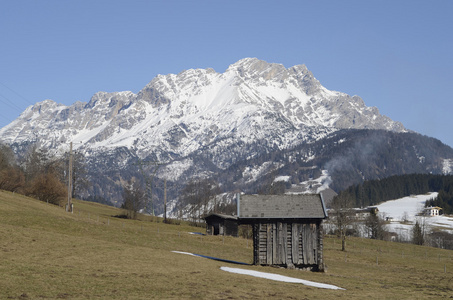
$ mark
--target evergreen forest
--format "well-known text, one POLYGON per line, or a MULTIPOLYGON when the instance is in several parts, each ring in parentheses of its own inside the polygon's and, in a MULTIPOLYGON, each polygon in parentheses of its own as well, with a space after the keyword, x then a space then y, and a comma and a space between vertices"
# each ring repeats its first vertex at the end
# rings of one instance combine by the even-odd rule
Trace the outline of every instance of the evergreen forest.
POLYGON ((453 214, 453 175, 414 174, 393 176, 382 179, 372 180, 366 181, 360 184, 354 185, 342 191, 335 197, 334 201, 341 201, 341 203, 349 203, 350 206, 359 207, 373 206, 385 201, 396 199, 416 194, 424 194, 430 192, 439 192, 436 198, 426 201, 425 206, 438 206, 442 208, 444 214, 453 214))

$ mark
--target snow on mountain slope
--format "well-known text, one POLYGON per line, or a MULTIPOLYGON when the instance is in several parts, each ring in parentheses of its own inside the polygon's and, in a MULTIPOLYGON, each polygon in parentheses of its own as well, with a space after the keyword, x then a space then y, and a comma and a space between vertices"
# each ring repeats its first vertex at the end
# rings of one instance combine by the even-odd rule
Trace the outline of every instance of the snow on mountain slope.
POLYGON ((443 162, 443 174, 449 174, 453 173, 453 159, 444 159, 443 162))
POLYGON ((143 158, 152 150, 161 153, 172 153, 178 156, 185 156, 207 145, 215 143, 250 143, 257 140, 266 139, 282 148, 299 143, 305 139, 316 139, 317 135, 308 135, 310 128, 324 128, 328 133, 341 128, 371 128, 398 131, 406 131, 401 124, 379 114, 378 109, 366 107, 362 99, 356 96, 351 97, 343 93, 330 91, 323 87, 303 64, 286 69, 283 65, 269 63, 253 58, 246 58, 232 65, 223 73, 218 73, 211 69, 194 69, 175 74, 157 76, 137 94, 130 92, 96 93, 88 103, 77 102, 69 107, 47 100, 29 107, 14 121, 0 130, 0 139, 8 144, 39 140, 42 146, 49 148, 64 147, 70 141, 75 142, 75 148, 99 150, 124 146, 135 150, 143 158))
POLYGON ((322 170, 322 175, 317 178, 310 178, 309 180, 301 182, 296 185, 292 185, 290 189, 286 191, 286 193, 293 194, 298 194, 317 193, 321 193, 326 190, 329 189, 329 185, 333 182, 327 170, 322 170))

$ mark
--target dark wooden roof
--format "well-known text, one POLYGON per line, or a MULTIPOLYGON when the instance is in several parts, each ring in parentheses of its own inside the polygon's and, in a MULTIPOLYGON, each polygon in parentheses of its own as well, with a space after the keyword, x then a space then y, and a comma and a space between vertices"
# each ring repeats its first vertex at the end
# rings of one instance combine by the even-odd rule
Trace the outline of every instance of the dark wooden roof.
POLYGON ((238 215, 239 219, 254 218, 274 218, 283 219, 287 218, 298 219, 323 219, 327 217, 327 214, 321 194, 295 194, 293 195, 240 195, 238 201, 238 215))
POLYGON ((210 214, 204 217, 203 219, 207 220, 214 219, 219 218, 217 219, 222 219, 237 220, 237 217, 235 216, 222 214, 216 213, 210 213, 210 214))

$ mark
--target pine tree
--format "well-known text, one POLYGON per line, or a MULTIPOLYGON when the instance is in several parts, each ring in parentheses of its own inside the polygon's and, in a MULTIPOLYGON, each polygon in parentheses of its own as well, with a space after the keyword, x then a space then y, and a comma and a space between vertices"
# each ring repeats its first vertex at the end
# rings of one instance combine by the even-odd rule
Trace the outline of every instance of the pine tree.
POLYGON ((423 245, 424 243, 424 231, 422 227, 418 221, 416 221, 415 225, 414 225, 412 230, 413 236, 412 243, 418 245, 423 245))

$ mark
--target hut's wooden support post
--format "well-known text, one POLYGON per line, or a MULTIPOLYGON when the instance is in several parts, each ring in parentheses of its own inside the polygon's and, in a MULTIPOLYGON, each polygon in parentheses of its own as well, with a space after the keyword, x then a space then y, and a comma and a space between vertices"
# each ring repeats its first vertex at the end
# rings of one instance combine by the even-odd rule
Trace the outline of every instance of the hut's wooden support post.
POLYGON ((324 272, 323 252, 323 230, 322 221, 320 221, 317 225, 317 250, 318 254, 317 257, 317 261, 318 271, 323 272, 324 272))
POLYGON ((259 263, 259 255, 260 251, 259 246, 259 223, 255 223, 252 225, 253 237, 253 263, 254 265, 258 265, 259 263))

